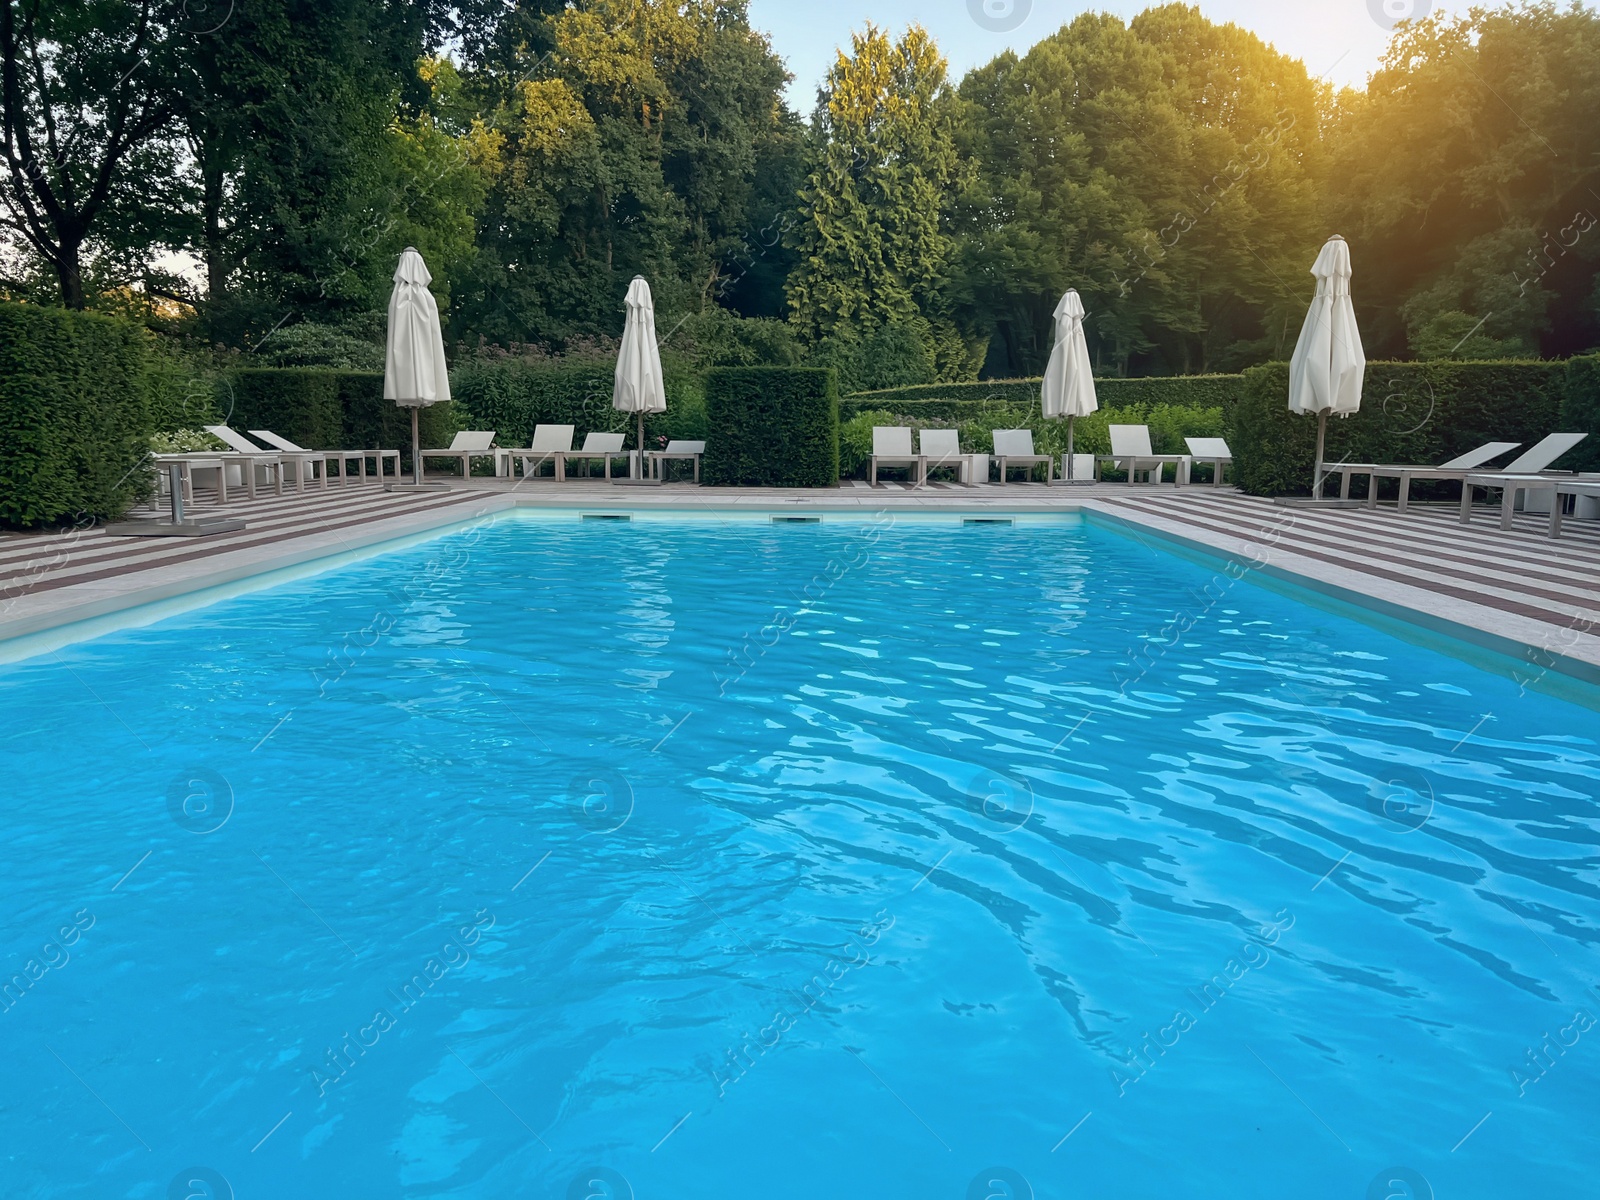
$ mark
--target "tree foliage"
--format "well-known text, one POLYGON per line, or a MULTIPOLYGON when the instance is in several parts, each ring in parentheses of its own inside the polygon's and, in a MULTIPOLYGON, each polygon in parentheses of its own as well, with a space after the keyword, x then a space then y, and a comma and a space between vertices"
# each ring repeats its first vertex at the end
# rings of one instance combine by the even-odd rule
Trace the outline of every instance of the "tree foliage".
POLYGON ((651 280, 666 352, 700 365, 831 365, 846 390, 1037 374, 1050 351, 1054 303, 1068 286, 1084 295, 1091 352, 1102 376, 1231 372, 1288 355, 1313 288, 1308 265, 1332 232, 1351 242, 1357 312, 1372 355, 1436 360, 1569 355, 1600 345, 1600 128, 1600 18, 1582 4, 1516 3, 1401 24, 1367 88, 1338 92, 1245 30, 1208 20, 1190 3, 1161 3, 1131 19, 1085 12, 1020 54, 1004 53, 955 81, 926 31, 863 28, 834 62, 808 121, 784 103, 785 67, 738 0, 0 0, 0 218, 9 232, 8 295, 120 311, 273 361, 336 365, 370 360, 371 341, 350 332, 384 307, 397 254, 414 244, 430 264, 452 345, 496 345, 539 354, 598 344, 620 331, 624 289, 636 273, 651 280))

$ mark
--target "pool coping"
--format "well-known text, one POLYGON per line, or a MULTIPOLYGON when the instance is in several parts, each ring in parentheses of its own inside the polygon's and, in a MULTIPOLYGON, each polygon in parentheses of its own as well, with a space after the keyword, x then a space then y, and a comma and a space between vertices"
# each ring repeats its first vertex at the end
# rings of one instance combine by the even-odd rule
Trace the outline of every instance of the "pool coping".
POLYGON ((666 519, 675 513, 748 519, 797 512, 862 519, 878 514, 919 518, 1011 517, 1025 523, 1076 515, 1122 535, 1156 539, 1165 551, 1216 566, 1236 579, 1258 574, 1257 583, 1287 585, 1442 639, 1485 651, 1542 675, 1553 672, 1584 684, 1600 687, 1600 638, 1573 624, 1566 628, 1293 554, 1274 545, 1207 530, 1202 538, 1192 526, 1115 506, 1092 496, 1018 495, 998 504, 955 495, 934 504, 915 494, 850 493, 815 496, 768 492, 691 499, 688 494, 645 494, 574 497, 474 491, 461 493, 461 504, 379 519, 358 527, 329 527, 266 546, 241 548, 204 561, 166 564, 74 586, 75 597, 64 605, 57 594, 25 594, 14 599, 0 618, 0 662, 15 661, 128 626, 146 624, 241 593, 332 569, 515 512, 647 514, 666 519))

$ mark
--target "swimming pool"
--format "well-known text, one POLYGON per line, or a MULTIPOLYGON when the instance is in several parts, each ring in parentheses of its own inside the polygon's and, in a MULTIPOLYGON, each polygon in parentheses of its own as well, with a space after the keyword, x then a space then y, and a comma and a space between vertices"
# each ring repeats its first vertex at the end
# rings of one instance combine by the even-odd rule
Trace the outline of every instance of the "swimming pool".
POLYGON ((0 1195, 19 1196, 1274 1197, 1581 1195, 1593 1185, 1600 1000, 1596 713, 1374 628, 1085 524, 501 521, 0 668, 5 767, 0 1036, 12 1084, 0 1096, 0 1195))

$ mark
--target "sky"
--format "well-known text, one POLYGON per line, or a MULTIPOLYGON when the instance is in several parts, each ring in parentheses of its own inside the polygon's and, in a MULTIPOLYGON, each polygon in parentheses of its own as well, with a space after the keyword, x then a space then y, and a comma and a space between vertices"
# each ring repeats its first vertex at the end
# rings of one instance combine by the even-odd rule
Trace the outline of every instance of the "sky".
MULTIPOLYGON (((896 31, 915 21, 929 30, 948 59, 955 79, 1009 47, 1021 53, 1084 11, 1108 11, 1128 19, 1153 4, 1148 0, 774 0, 750 0, 751 23, 771 36, 775 51, 785 59, 795 79, 789 90, 790 103, 805 115, 813 108, 815 93, 840 46, 848 45, 850 33, 869 20, 896 31)), ((1377 65, 1390 35, 1379 19, 1465 9, 1465 5, 1434 0, 1191 0, 1213 21, 1240 24, 1287 54, 1304 61, 1314 76, 1326 75, 1334 84, 1361 87, 1377 65)))

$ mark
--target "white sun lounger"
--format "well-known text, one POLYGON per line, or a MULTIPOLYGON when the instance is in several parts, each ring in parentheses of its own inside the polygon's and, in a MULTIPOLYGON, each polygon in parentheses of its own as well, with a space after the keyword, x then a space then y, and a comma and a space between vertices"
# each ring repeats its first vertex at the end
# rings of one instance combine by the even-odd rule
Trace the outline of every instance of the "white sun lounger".
POLYGON ((1054 483, 1052 456, 1036 454, 1032 431, 1028 429, 1004 430, 993 430, 994 456, 998 464, 1000 483, 1007 483, 1008 468, 1020 467, 1026 470, 1031 481, 1033 468, 1042 464, 1045 468, 1047 485, 1054 483))
POLYGON ((987 482, 987 455, 963 454, 959 444, 959 431, 954 429, 926 429, 919 431, 919 447, 923 461, 923 478, 926 483, 929 472, 941 467, 952 468, 957 472, 957 481, 963 485, 974 486, 978 481, 979 457, 983 458, 982 470, 983 482, 987 482))
POLYGON ((1501 529, 1511 529, 1517 497, 1550 493, 1553 505, 1559 501, 1552 486, 1557 481, 1575 479, 1571 474, 1544 473, 1549 466, 1587 437, 1587 433, 1560 433, 1549 435, 1500 471, 1467 473, 1464 478, 1460 506, 1460 522, 1471 523, 1473 488, 1480 487, 1488 491, 1501 490, 1501 529))
POLYGON ((463 478, 470 477, 471 461, 474 457, 496 457, 494 445, 495 431, 460 431, 454 435, 451 446, 445 449, 419 450, 419 479, 424 472, 428 458, 445 458, 457 460, 460 464, 463 478))
POLYGON ((1577 499, 1593 499, 1600 503, 1600 477, 1592 479, 1558 480, 1555 487, 1555 493, 1551 507, 1548 533, 1550 537, 1558 539, 1561 535, 1563 519, 1563 499, 1569 495, 1577 499))
MULTIPOLYGON (((226 425, 204 426, 204 431, 231 447, 228 452, 203 452, 204 457, 221 458, 225 465, 221 470, 225 473, 227 465, 238 465, 249 497, 255 500, 257 493, 256 470, 261 470, 266 477, 274 481, 277 494, 283 495, 283 458, 279 452, 266 450, 248 440, 226 425)), ((226 479, 218 489, 221 496, 226 497, 226 479)))
POLYGON ((672 461, 692 461, 694 482, 698 485, 700 478, 701 460, 705 452, 706 442, 702 440, 670 440, 663 450, 650 451, 646 453, 651 478, 660 479, 664 463, 672 461))
POLYGON ((1100 479, 1106 466, 1127 471, 1129 484, 1136 483, 1139 474, 1145 474, 1149 483, 1157 484, 1161 483, 1164 464, 1173 463, 1176 469, 1175 482, 1182 483, 1187 455, 1158 455, 1153 452, 1148 425, 1113 425, 1108 426, 1112 454, 1095 456, 1096 480, 1100 479))
POLYGON ((869 479, 871 486, 877 486, 879 467, 906 467, 910 469, 910 482, 916 486, 922 486, 925 481, 925 460, 912 452, 911 428, 907 427, 884 427, 874 426, 873 431, 873 451, 871 459, 869 479))
POLYGON ((1376 508, 1378 500, 1378 479, 1395 478, 1399 483, 1398 512, 1406 512, 1409 501, 1409 490, 1412 479, 1464 481, 1467 474, 1482 468, 1491 460, 1518 448, 1520 443, 1490 442, 1435 467, 1422 466, 1342 463, 1325 465, 1326 474, 1341 474, 1340 499, 1348 500, 1352 478, 1365 475, 1370 479, 1366 507, 1376 508))
POLYGON ((1213 472, 1212 486, 1221 486, 1224 481, 1225 468, 1233 462, 1233 456, 1224 438, 1208 438, 1186 437, 1185 442, 1189 452, 1184 463, 1180 465, 1178 483, 1190 484, 1193 466, 1211 464, 1213 472))
POLYGON ((556 451, 553 456, 557 463, 558 479, 564 480, 566 476, 566 465, 568 461, 603 460, 605 479, 611 480, 611 459, 618 457, 627 458, 631 465, 634 460, 634 453, 624 449, 625 435, 620 433, 591 432, 587 433, 582 447, 575 451, 570 450, 556 451))
POLYGON ((496 475, 511 476, 515 474, 514 463, 520 461, 525 479, 535 477, 545 462, 553 463, 554 478, 558 481, 564 480, 564 463, 555 456, 572 449, 575 426, 568 424, 536 425, 530 446, 526 448, 501 448, 496 450, 496 475))
POLYGON ((339 464, 341 483, 349 481, 348 463, 353 460, 357 462, 359 479, 364 481, 366 477, 366 459, 373 458, 376 464, 376 476, 382 480, 385 460, 392 458, 395 465, 394 476, 398 480, 401 474, 401 455, 399 450, 382 450, 316 451, 309 450, 269 430, 251 429, 249 435, 268 444, 283 454, 285 461, 295 461, 298 467, 306 460, 321 457, 324 473, 329 462, 339 464))

